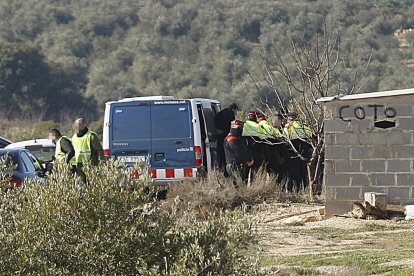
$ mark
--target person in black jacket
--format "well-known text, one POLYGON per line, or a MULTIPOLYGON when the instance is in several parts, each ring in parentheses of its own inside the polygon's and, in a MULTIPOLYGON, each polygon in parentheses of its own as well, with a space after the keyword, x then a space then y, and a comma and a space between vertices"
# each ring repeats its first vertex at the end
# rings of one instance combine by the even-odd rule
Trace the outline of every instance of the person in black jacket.
POLYGON ((225 108, 218 113, 215 118, 215 121, 218 132, 217 139, 217 145, 218 159, 219 168, 223 170, 225 169, 225 156, 223 144, 224 140, 229 132, 230 132, 230 128, 231 122, 235 120, 237 114, 238 108, 237 104, 233 103, 226 108, 225 108))
POLYGON ((236 120, 231 122, 231 127, 229 133, 224 141, 224 147, 226 163, 226 171, 229 176, 236 177, 236 173, 237 174, 241 175, 243 181, 247 181, 247 175, 243 174, 243 168, 246 166, 251 167, 254 163, 252 155, 247 147, 246 143, 242 136, 243 122, 236 120))

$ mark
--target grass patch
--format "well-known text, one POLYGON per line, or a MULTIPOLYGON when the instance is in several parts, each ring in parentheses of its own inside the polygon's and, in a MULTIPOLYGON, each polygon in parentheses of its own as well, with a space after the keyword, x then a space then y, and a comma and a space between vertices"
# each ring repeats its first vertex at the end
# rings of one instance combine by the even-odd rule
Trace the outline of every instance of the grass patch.
MULTIPOLYGON (((351 240, 364 239, 363 242, 365 244, 373 244, 376 242, 371 240, 367 237, 361 235, 362 233, 367 232, 379 232, 372 235, 374 236, 382 237, 390 235, 390 240, 394 234, 392 233, 388 233, 385 231, 391 231, 408 229, 408 226, 404 225, 383 225, 375 223, 367 223, 357 229, 346 229, 334 227, 326 227, 304 228, 297 228, 290 230, 290 232, 304 236, 311 236, 319 240, 351 240)), ((401 235, 402 238, 405 234, 403 231, 401 235)), ((404 239, 404 243, 406 242, 404 239)))
MULTIPOLYGON (((58 128, 65 135, 71 137, 73 133, 71 126, 72 122, 68 122, 64 124, 52 121, 19 121, 21 120, 11 121, 4 120, 0 122, 0 131, 2 136, 14 142, 33 139, 48 138, 49 131, 54 128, 58 128)), ((91 122, 89 128, 95 131, 102 140, 103 121, 94 121, 96 122, 91 122)))
POLYGON ((364 275, 369 274, 375 274, 395 271, 403 268, 399 266, 388 266, 383 264, 389 261, 412 256, 414 250, 407 250, 406 252, 402 252, 399 254, 394 254, 388 255, 387 252, 350 252, 342 253, 320 254, 312 254, 284 257, 268 257, 263 259, 262 266, 281 265, 291 266, 297 272, 303 269, 315 271, 320 267, 328 266, 347 267, 354 267, 361 271, 364 275))
POLYGON ((294 233, 304 236, 312 236, 317 239, 320 240, 332 239, 337 240, 352 240, 359 237, 355 237, 355 230, 353 229, 344 229, 332 227, 319 227, 315 228, 300 228, 292 230, 291 232, 294 233))
POLYGON ((399 229, 406 229, 409 228, 405 225, 384 225, 373 222, 371 222, 363 225, 363 231, 391 231, 399 229))
POLYGON ((397 270, 399 271, 394 271, 393 274, 395 276, 409 276, 414 275, 414 269, 412 268, 403 269, 405 268, 401 269, 397 270))
POLYGON ((306 254, 290 256, 269 256, 262 258, 261 267, 273 267, 277 266, 286 267, 289 271, 288 275, 305 275, 319 275, 318 269, 325 267, 338 267, 338 272, 342 268, 346 270, 351 267, 360 272, 356 274, 349 274, 348 271, 344 274, 341 272, 337 275, 367 275, 385 273, 392 273, 392 275, 410 275, 414 272, 413 268, 398 264, 394 265, 388 265, 387 263, 393 261, 398 261, 406 259, 412 259, 414 254, 414 241, 412 231, 406 230, 410 225, 382 225, 374 222, 363 225, 357 229, 344 229, 332 227, 304 228, 299 228, 289 229, 292 234, 311 237, 317 240, 329 240, 340 243, 342 241, 359 239, 363 249, 357 249, 354 247, 350 247, 351 251, 314 254, 306 254))
POLYGON ((281 265, 293 267, 295 271, 299 271, 302 268, 315 270, 320 267, 328 266, 349 267, 354 267, 360 270, 363 275, 390 272, 396 272, 403 273, 397 275, 407 275, 414 270, 402 267, 404 266, 389 266, 384 264, 391 261, 412 258, 414 251, 413 247, 410 245, 406 247, 411 249, 403 249, 399 248, 395 249, 389 248, 383 248, 383 250, 379 250, 378 246, 373 245, 368 249, 349 252, 339 253, 310 254, 293 256, 279 257, 271 256, 263 258, 262 261, 261 266, 270 266, 281 265))

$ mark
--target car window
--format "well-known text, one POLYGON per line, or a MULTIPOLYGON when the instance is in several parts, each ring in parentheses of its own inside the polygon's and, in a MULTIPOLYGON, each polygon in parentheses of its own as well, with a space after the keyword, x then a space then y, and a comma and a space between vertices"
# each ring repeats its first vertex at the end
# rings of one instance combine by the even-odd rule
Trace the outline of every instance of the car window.
POLYGON ((39 161, 31 152, 27 152, 28 155, 32 163, 35 167, 35 170, 38 171, 43 171, 43 167, 39 161))
POLYGON ((53 157, 55 153, 55 148, 53 147, 31 147, 27 149, 36 156, 36 158, 43 163, 49 162, 52 161, 53 157))
POLYGON ((23 170, 28 173, 34 173, 36 170, 36 168, 31 159, 26 152, 21 152, 20 155, 22 162, 23 166, 23 170))

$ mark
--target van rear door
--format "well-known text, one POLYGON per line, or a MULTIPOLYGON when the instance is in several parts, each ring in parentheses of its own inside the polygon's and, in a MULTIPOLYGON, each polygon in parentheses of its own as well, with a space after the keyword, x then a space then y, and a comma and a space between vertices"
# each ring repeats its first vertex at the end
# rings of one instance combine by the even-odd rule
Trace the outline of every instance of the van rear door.
POLYGON ((192 110, 190 101, 186 100, 179 100, 177 101, 138 101, 114 103, 111 107, 111 115, 109 119, 110 125, 109 132, 110 140, 109 147, 111 155, 119 159, 123 159, 126 163, 134 163, 148 159, 152 168, 184 168, 195 167, 195 158, 194 135, 192 117, 192 110))
POLYGON ((195 153, 191 102, 188 100, 179 100, 177 101, 154 101, 151 106, 151 136, 152 140, 151 159, 151 166, 154 168, 178 168, 195 167, 195 153))
POLYGON ((128 163, 134 163, 145 160, 151 153, 151 127, 150 123, 151 117, 151 105, 147 102, 126 102, 124 103, 116 103, 111 106, 110 127, 109 136, 110 134, 110 142, 109 146, 111 155, 123 160, 128 163))

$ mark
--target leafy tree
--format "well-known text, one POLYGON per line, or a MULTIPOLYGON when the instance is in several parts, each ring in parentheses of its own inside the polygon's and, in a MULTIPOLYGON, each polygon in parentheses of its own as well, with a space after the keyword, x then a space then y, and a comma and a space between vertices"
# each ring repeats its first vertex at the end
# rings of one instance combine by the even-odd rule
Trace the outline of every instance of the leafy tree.
POLYGON ((301 40, 292 37, 290 51, 288 56, 282 56, 274 50, 262 55, 264 81, 254 80, 254 84, 261 96, 260 98, 265 106, 279 109, 282 113, 295 112, 299 115, 302 125, 311 127, 312 133, 298 138, 311 146, 312 152, 310 156, 305 152, 301 151, 300 145, 284 134, 284 140, 298 157, 307 163, 308 178, 311 196, 321 183, 321 177, 323 173, 324 147, 324 127, 325 115, 323 106, 315 104, 317 99, 340 94, 348 94, 357 93, 363 85, 362 81, 369 65, 362 62, 353 70, 348 70, 341 60, 340 49, 340 36, 325 24, 321 33, 316 29, 311 39, 305 31, 301 40), (272 98, 276 100, 276 105, 268 100, 272 98), (270 91, 274 92, 271 98, 270 91))
POLYGON ((51 81, 49 66, 44 61, 43 56, 37 49, 23 45, 7 44, 1 44, 0 49, 0 103, 2 111, 6 117, 11 117, 17 115, 24 115, 29 116, 40 113, 40 111, 45 109, 48 89, 48 85, 51 81))
POLYGON ((46 62, 44 57, 36 48, 21 44, 0 44, 0 106, 2 114, 5 118, 23 117, 29 119, 48 119, 46 118, 59 119, 66 118, 75 113, 81 112, 85 105, 89 105, 85 113, 91 115, 95 114, 95 108, 94 101, 90 100, 88 104, 79 92, 79 87, 77 83, 73 81, 74 77, 51 65, 46 62))

